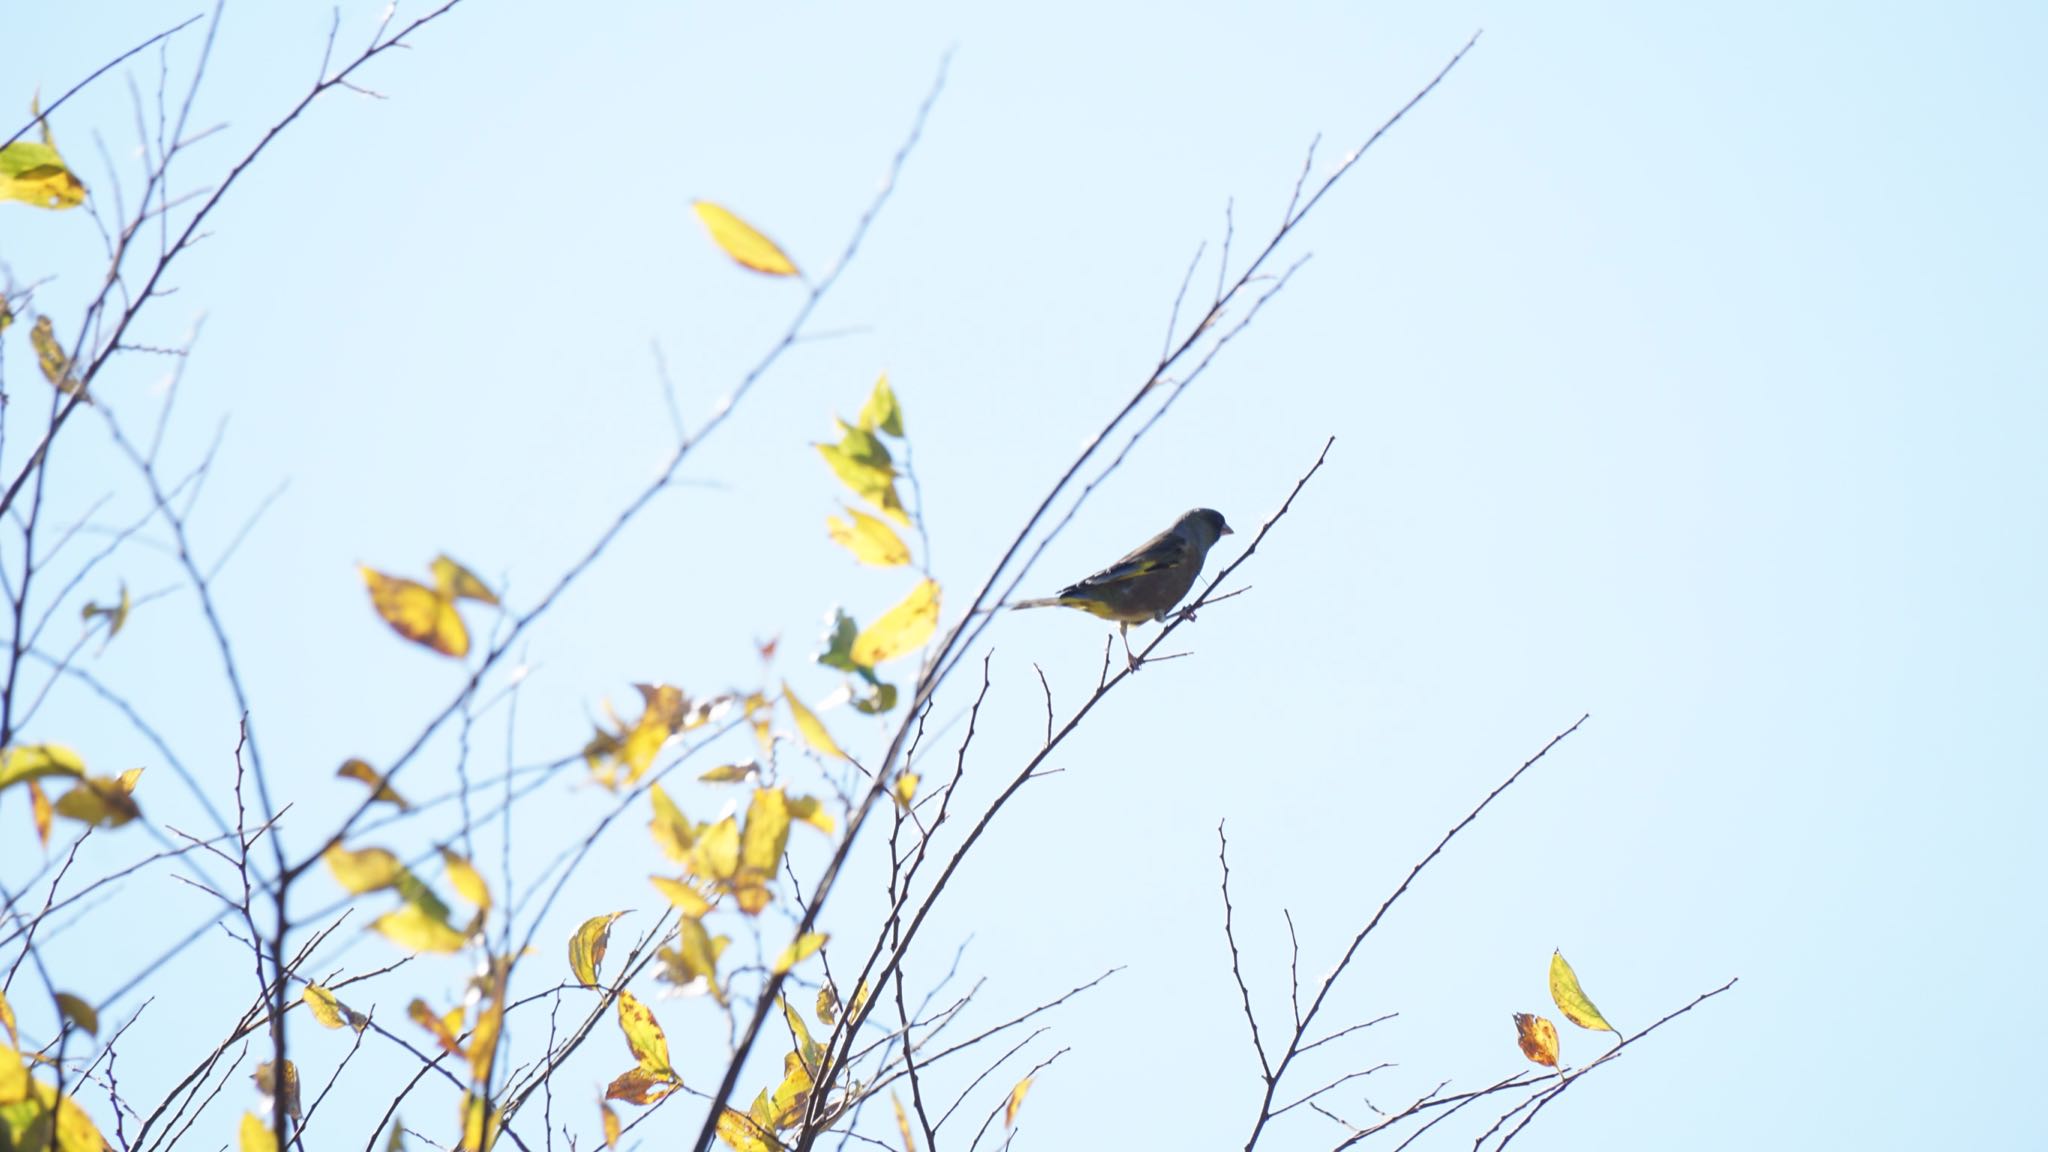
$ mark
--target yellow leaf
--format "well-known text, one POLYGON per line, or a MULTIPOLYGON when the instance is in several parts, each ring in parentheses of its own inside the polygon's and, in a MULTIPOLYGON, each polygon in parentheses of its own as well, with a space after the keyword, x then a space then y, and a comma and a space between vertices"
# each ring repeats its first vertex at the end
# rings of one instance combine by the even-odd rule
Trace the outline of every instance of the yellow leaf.
POLYGON ((674 1076, 664 1033, 650 1010, 639 999, 629 992, 620 992, 618 1007, 620 1027, 640 1068, 649 1072, 674 1076))
POLYGON ((16 1017, 4 994, 0 992, 0 1027, 4 1027, 7 1033, 9 1046, 18 1048, 20 1042, 17 1027, 16 1017))
MULTIPOLYGON (((58 391, 67 395, 81 393, 84 387, 72 373, 73 365, 60 340, 56 337, 50 316, 40 316, 32 327, 30 335, 31 343, 37 355, 39 367, 45 377, 58 391)), ((89 395, 86 400, 91 403, 89 395)))
POLYGON ((1549 973, 1549 987, 1554 1002, 1567 1019, 1578 1026, 1591 1030, 1618 1031, 1606 1021, 1583 991, 1573 970, 1558 951, 1554 951, 1549 973))
POLYGON ((912 557, 908 548, 885 521, 850 507, 844 507, 851 521, 843 521, 835 516, 828 516, 827 524, 829 539, 852 552, 858 562, 878 567, 892 567, 910 564, 912 557))
POLYGON ((917 1146, 907 1113, 896 1093, 892 1090, 891 1099, 901 1138, 905 1152, 916 1152, 917 1146))
POLYGON ((785 681, 783 685, 783 696, 790 708, 798 731, 809 746, 822 755, 850 760, 848 756, 842 751, 819 720, 796 696, 785 681))
POLYGON ((469 861, 465 858, 444 847, 440 850, 449 879, 457 894, 477 908, 480 912, 488 910, 492 905, 492 899, 485 881, 469 861))
POLYGON ((245 1112, 240 1124, 239 1139, 240 1152, 277 1152, 278 1147, 275 1135, 268 1123, 252 1112, 245 1112))
POLYGON ((417 904, 408 903, 374 921, 371 928, 402 948, 415 952, 452 953, 460 950, 467 942, 467 936, 417 904))
POLYGON ((390 803, 402 811, 410 810, 410 804, 386 784, 383 776, 379 774, 366 762, 358 758, 350 758, 335 773, 338 778, 355 779, 368 785, 372 791, 372 801, 390 803))
POLYGON ((695 200, 691 205, 717 246, 735 262, 751 270, 774 276, 797 276, 797 268, 776 244, 736 215, 723 207, 709 201, 695 200))
POLYGON ((323 858, 343 888, 352 893, 360 894, 397 886, 406 870, 394 854, 382 848, 370 848, 358 851, 349 851, 337 844, 329 847, 323 854, 323 858))
POLYGON ((468 633, 451 600, 412 580, 388 576, 366 566, 359 566, 359 570, 370 592, 374 608, 392 629, 405 638, 442 654, 457 658, 466 656, 469 645, 468 633))
POLYGON ((773 967, 774 973, 780 975, 788 972, 805 959, 817 952, 829 939, 829 934, 818 932, 807 932, 801 934, 778 954, 773 967))
POLYGON ((719 783, 731 783, 746 782, 758 776, 759 766, 756 761, 750 760, 740 763, 720 766, 699 775, 700 782, 719 783))
POLYGON ((656 875, 649 878, 654 885, 684 917, 699 918, 711 910, 712 904, 705 894, 687 882, 656 875))
POLYGON ((852 657, 857 663, 870 668, 920 649, 935 631, 940 615, 940 586, 934 580, 924 579, 903 600, 860 633, 853 646, 852 657))
POLYGON ((679 1080, 665 1071, 655 1071, 640 1067, 636 1067, 615 1078, 606 1089, 605 1098, 618 1100, 637 1105, 650 1105, 669 1095, 681 1086, 679 1080))
POLYGON ((32 1087, 42 1087, 31 1079, 27 1065, 18 1050, 11 1045, 0 1051, 0 1135, 7 1134, 9 1127, 5 1118, 7 1108, 28 1100, 32 1087))
POLYGON ((569 945, 569 957, 573 973, 582 985, 594 988, 598 983, 598 965, 602 962, 608 946, 608 937, 611 924, 626 913, 622 911, 590 918, 582 924, 572 938, 569 945))
POLYGON ((120 588, 120 597, 118 603, 111 607, 104 607, 90 601, 81 610, 81 618, 88 622, 96 618, 105 617, 108 621, 107 639, 110 640, 121 631, 132 609, 132 599, 124 581, 120 588))
POLYGON ((601 1118, 606 1148, 611 1149, 616 1149, 621 1133, 621 1124, 617 1113, 607 1104, 601 1103, 601 1118))
POLYGON ((761 788, 754 791, 746 816, 740 851, 740 868, 772 876, 779 868, 787 843, 790 820, 786 795, 781 788, 761 788))
POLYGON ((671 860, 680 863, 688 861, 697 831, 684 816, 659 783, 650 784, 649 793, 654 811, 654 818, 650 825, 655 842, 671 860))
POLYGON ((139 817, 140 812, 132 797, 132 790, 142 770, 132 769, 118 777, 101 777, 87 776, 56 800, 54 807, 56 814, 95 826, 119 827, 139 817))
POLYGON ((879 376, 870 396, 863 406, 857 418, 859 428, 870 431, 878 430, 892 436, 900 438, 904 436, 904 430, 901 410, 886 373, 879 376))
POLYGON ((1014 1126, 1015 1120, 1033 1080, 1032 1076, 1027 1076, 1016 1084, 1009 1095, 1005 1108, 1004 1122, 1006 1129, 1014 1126))
POLYGON ((824 809, 823 803, 819 798, 812 796, 796 796, 788 799, 790 819, 811 825, 829 836, 836 830, 836 822, 833 816, 824 809))
POLYGON ((14 1149, 62 1152, 106 1152, 109 1146, 72 1094, 58 1092, 54 1086, 30 1078, 24 1068, 17 1073, 5 1071, 6 1061, 0 1061, 0 1088, 6 1088, 10 1082, 19 1086, 13 1091, 22 1098, 11 1105, 0 1106, 0 1138, 11 1138, 14 1149), (55 1117, 53 1139, 51 1118, 55 1117))
POLYGON ((682 718, 690 706, 690 702, 675 685, 633 685, 633 690, 641 695, 641 722, 665 728, 671 732, 682 727, 682 718))
POLYGON ((759 693, 752 693, 744 702, 743 707, 755 737, 762 756, 772 758, 774 752, 773 723, 773 701, 759 693))
POLYGON ((764 1127, 748 1116, 728 1107, 720 1114, 716 1127, 718 1137, 737 1152, 783 1152, 783 1145, 764 1127))
POLYGON ((823 1050, 812 1037, 807 1026, 802 1018, 786 998, 778 998, 795 1044, 795 1051, 791 1053, 806 1070, 817 1068, 822 1060, 823 1050))
POLYGON ((728 816, 715 823, 701 828, 691 854, 690 872, 701 879, 716 882, 729 883, 735 876, 739 868, 740 838, 738 825, 733 817, 728 816))
POLYGON ((20 781, 46 776, 59 775, 77 778, 85 775, 85 766, 76 752, 66 746, 54 744, 35 744, 8 748, 0 757, 0 790, 20 781))
POLYGON ((904 771, 899 773, 890 790, 891 795, 900 806, 907 810, 911 805, 921 779, 920 774, 904 771))
POLYGON ((57 149, 47 122, 33 103, 32 113, 41 129, 41 142, 20 140, 0 148, 0 200, 14 200, 50 210, 62 210, 76 207, 84 202, 88 191, 68 166, 57 149))
POLYGON ((469 1061, 469 1080, 475 1084, 489 1084, 492 1080, 492 1066, 498 1062, 498 1039, 506 1026, 506 982, 512 981, 512 958, 495 956, 489 968, 489 977, 481 982, 481 999, 477 1004, 477 1026, 469 1030, 469 1045, 463 1054, 469 1061))
POLYGON ((828 980, 817 994, 815 1005, 816 1015, 820 1023, 828 1027, 833 1026, 838 1017, 840 1007, 835 988, 828 980))
POLYGON ((1554 1024, 1545 1018, 1533 1014, 1516 1013, 1513 1017, 1517 1032, 1518 1045, 1525 1056, 1533 1062, 1555 1068, 1559 1065, 1559 1040, 1554 1024))
POLYGON ((344 1025, 343 1009, 339 1001, 329 989, 315 984, 308 984, 301 996, 317 1022, 323 1027, 330 1029, 338 1029, 344 1025))
POLYGON ((443 553, 435 558, 430 567, 435 587, 442 598, 451 602, 460 599, 468 599, 494 606, 500 605, 499 598, 471 571, 443 553))
POLYGON ((60 1013, 63 1017, 90 1034, 97 1036, 98 1022, 97 1013, 93 1006, 84 1000, 72 994, 59 992, 54 997, 60 1013))
POLYGON ((47 850, 52 824, 52 805, 38 780, 32 778, 26 781, 30 797, 32 821, 37 833, 40 845, 47 850))
POLYGON ((259 1062, 252 1075, 252 1079, 259 1092, 266 1096, 275 1097, 282 1091, 286 1113, 295 1121, 301 1119, 300 1090, 300 1078, 296 1064, 288 1059, 283 1062, 284 1073, 281 1090, 274 1073, 274 1064, 270 1061, 259 1062))
MULTIPOLYGON (((785 1053, 785 1077, 770 1096, 757 1101, 758 1122, 771 1131, 795 1126, 801 1119, 809 1101, 813 1084, 810 1068, 798 1052, 785 1053)), ((803 1041, 814 1051, 817 1046, 806 1037, 803 1041)))
POLYGON ((465 1093, 462 1104, 463 1120, 463 1136, 458 1146, 459 1152, 488 1152, 501 1123, 501 1114, 490 1107, 487 1097, 471 1090, 465 1093))
POLYGON ((669 966, 663 977, 668 981, 686 987, 699 980, 703 981, 708 992, 722 1004, 725 997, 717 978, 716 964, 728 940, 723 936, 712 938, 699 919, 685 918, 678 926, 678 940, 676 949, 661 949, 660 956, 669 966))

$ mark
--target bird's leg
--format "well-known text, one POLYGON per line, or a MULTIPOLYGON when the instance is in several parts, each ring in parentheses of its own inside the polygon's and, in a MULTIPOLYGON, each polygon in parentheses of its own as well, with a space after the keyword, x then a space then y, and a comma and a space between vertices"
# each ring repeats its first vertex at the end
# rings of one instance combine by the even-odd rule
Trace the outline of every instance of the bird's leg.
POLYGON ((1128 642, 1128 623, 1120 623, 1120 635, 1126 648, 1128 667, 1129 671, 1134 673, 1140 669, 1142 661, 1133 654, 1128 642))

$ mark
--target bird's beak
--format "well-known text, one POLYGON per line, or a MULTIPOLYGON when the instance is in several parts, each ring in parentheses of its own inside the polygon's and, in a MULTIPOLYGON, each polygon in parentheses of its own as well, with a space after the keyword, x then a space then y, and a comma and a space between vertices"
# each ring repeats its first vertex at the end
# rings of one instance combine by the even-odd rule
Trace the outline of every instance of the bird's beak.
POLYGON ((1225 524, 1222 529, 1220 535, 1225 536, 1234 534, 1234 530, 1225 524))

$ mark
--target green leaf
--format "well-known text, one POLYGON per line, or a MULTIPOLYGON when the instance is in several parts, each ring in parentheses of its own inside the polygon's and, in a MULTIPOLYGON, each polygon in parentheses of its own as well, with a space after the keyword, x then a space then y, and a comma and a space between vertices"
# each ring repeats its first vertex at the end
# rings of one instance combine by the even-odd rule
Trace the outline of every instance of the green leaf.
POLYGON ((88 195, 85 186, 70 169, 57 149, 47 141, 47 125, 45 125, 46 142, 18 141, 0 149, 0 200, 13 200, 50 210, 61 210, 78 207, 88 195))
POLYGON ((887 713, 895 708, 898 698, 898 690, 896 685, 875 680, 873 675, 867 676, 873 683, 873 692, 870 696, 853 698, 850 703, 859 712, 872 715, 887 713))
POLYGON ((860 428, 871 431, 878 430, 900 439, 905 435, 901 410, 885 373, 879 377, 871 394, 858 415, 857 421, 860 428))
POLYGON ((861 676, 871 683, 876 682, 873 670, 858 663, 852 658, 852 649, 860 633, 856 621, 842 609, 836 609, 832 627, 824 637, 825 649, 814 658, 818 664, 861 676))
POLYGON ((818 450, 844 485, 900 525, 908 526, 910 522, 894 484, 896 474, 889 451, 873 433, 839 421, 842 437, 839 444, 816 444, 818 450))

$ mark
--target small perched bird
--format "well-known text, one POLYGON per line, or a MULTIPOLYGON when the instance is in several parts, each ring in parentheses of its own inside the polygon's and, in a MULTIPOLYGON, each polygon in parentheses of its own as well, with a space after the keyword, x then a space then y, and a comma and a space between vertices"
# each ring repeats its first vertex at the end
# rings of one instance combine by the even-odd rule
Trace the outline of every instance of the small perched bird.
POLYGON ((1233 533, 1220 512, 1200 507, 1182 515, 1174 524, 1109 567, 1067 587, 1054 596, 1014 603, 1014 609, 1060 606, 1075 608, 1118 623, 1132 671, 1140 666, 1127 641, 1130 624, 1164 620, 1194 584, 1209 550, 1221 537, 1233 533))

